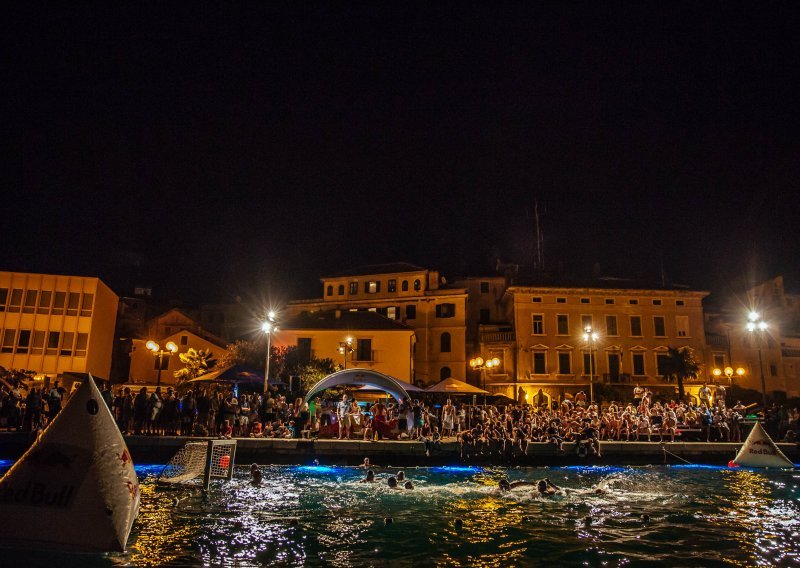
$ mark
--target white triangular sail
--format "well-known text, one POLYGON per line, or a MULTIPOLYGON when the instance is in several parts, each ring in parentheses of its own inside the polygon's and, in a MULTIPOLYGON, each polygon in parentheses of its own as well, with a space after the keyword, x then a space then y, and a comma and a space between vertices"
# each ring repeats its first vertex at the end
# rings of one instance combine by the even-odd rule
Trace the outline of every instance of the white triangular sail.
POLYGON ((793 463, 784 455, 758 421, 754 426, 733 462, 738 465, 748 467, 760 467, 789 468, 793 467, 793 463))
POLYGON ((93 379, 89 376, 35 443, 15 464, 0 481, 0 542, 5 544, 41 546, 83 551, 121 551, 125 549, 132 525, 138 513, 140 499, 138 482, 131 458, 123 438, 93 379))

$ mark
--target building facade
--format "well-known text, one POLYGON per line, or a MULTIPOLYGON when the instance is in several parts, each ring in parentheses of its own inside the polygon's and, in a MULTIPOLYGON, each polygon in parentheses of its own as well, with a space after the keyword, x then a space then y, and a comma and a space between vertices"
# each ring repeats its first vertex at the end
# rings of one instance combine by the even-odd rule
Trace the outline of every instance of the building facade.
POLYGON ((430 385, 450 376, 462 379, 466 376, 466 338, 467 294, 466 289, 446 286, 438 272, 405 263, 395 263, 357 268, 322 278, 323 297, 319 299, 300 300, 289 303, 285 311, 290 318, 303 313, 334 310, 374 312, 410 328, 415 334, 413 353, 413 374, 410 381, 420 385, 430 385))
POLYGON ((0 366, 35 371, 38 378, 48 384, 54 379, 67 373, 89 373, 101 379, 108 379, 110 374, 118 300, 118 296, 98 278, 27 273, 0 272, 0 366))

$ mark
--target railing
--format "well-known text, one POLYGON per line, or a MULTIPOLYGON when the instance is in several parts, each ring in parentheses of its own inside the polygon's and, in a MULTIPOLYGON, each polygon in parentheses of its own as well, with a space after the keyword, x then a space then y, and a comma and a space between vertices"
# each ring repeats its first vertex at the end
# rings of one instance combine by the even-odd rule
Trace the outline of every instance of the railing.
POLYGON ((729 346, 728 338, 725 335, 711 334, 706 333, 706 344, 712 347, 728 348, 729 346))
POLYGON ((483 343, 506 342, 513 342, 515 339, 515 332, 511 331, 505 332, 482 332, 480 335, 480 342, 483 343))

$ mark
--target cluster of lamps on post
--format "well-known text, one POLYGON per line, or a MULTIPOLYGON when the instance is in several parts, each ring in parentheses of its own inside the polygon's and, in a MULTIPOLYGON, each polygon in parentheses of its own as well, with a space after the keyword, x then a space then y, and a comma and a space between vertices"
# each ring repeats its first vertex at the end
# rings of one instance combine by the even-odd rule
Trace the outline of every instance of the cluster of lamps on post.
POLYGON ((338 352, 343 355, 344 360, 343 369, 347 370, 347 358, 348 354, 352 354, 354 352, 353 341, 353 337, 348 337, 343 341, 339 343, 338 352))
POLYGON ((160 386, 161 374, 163 363, 163 357, 169 357, 178 352, 179 348, 174 342, 170 341, 165 344, 165 350, 162 350, 159 344, 152 340, 148 340, 146 344, 147 349, 156 357, 158 358, 157 373, 157 386, 160 386))
MULTIPOLYGON (((477 370, 481 372, 482 388, 485 392, 486 382, 485 371, 491 370, 493 368, 499 367, 501 361, 497 357, 485 359, 479 356, 470 360, 469 364, 473 370, 477 370)), ((485 403, 485 395, 484 393, 484 405, 485 403)))

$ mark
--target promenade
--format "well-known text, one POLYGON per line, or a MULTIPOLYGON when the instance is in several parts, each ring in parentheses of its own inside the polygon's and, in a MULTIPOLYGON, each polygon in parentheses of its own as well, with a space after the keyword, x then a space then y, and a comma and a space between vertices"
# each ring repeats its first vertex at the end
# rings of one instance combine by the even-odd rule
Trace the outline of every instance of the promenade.
MULTIPOLYGON (((239 438, 237 442, 236 463, 283 464, 310 464, 317 459, 320 464, 343 465, 359 465, 366 456, 376 465, 423 466, 435 466, 464 464, 485 465, 495 464, 529 466, 559 466, 589 464, 598 465, 654 465, 691 463, 724 465, 734 458, 741 444, 716 442, 678 442, 670 443, 648 442, 602 442, 602 458, 580 458, 575 454, 573 443, 565 443, 563 455, 548 443, 529 443, 527 455, 518 455, 511 458, 495 455, 475 456, 466 461, 461 459, 459 444, 454 441, 442 442, 427 457, 423 443, 416 441, 385 441, 277 439, 239 438)), ((125 436, 126 441, 135 463, 165 463, 187 442, 207 439, 176 436, 125 436)), ((0 433, 0 459, 18 459, 34 440, 31 433, 0 433)), ((800 463, 800 446, 796 444, 777 444, 794 463, 800 463)))

